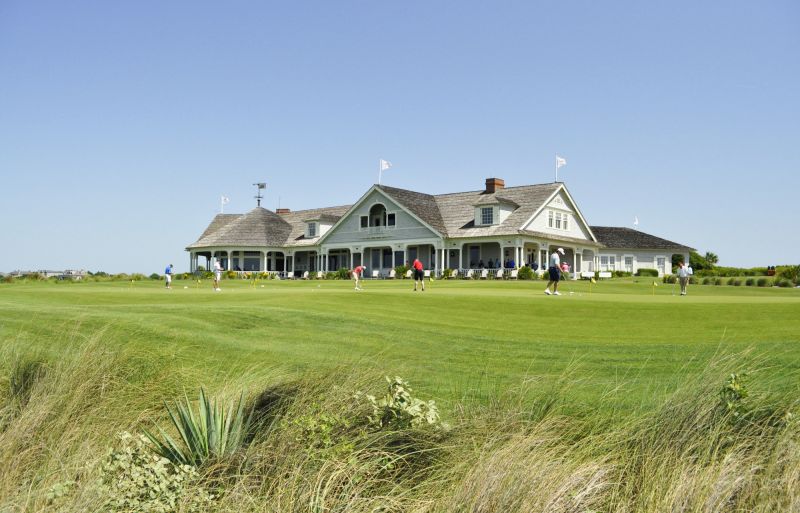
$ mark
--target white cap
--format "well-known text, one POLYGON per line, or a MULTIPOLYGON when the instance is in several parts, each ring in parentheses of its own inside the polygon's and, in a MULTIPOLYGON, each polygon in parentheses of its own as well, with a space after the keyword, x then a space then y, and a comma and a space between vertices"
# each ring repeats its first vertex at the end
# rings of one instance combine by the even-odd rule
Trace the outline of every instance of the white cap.
POLYGON ((557 251, 562 255, 566 254, 565 253, 564 249, 562 248, 558 248, 557 251))

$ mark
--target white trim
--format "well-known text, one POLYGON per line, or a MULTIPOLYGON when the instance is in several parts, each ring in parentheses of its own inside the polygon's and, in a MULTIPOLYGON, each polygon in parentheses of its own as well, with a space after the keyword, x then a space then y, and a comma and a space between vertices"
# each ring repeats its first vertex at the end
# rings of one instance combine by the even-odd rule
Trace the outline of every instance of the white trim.
POLYGON ((518 229, 523 230, 546 208, 548 208, 551 201, 563 190, 570 202, 575 212, 590 236, 592 241, 596 243, 599 243, 592 231, 587 221, 586 221, 576 203, 566 188, 566 186, 562 183, 555 190, 542 204, 518 229))

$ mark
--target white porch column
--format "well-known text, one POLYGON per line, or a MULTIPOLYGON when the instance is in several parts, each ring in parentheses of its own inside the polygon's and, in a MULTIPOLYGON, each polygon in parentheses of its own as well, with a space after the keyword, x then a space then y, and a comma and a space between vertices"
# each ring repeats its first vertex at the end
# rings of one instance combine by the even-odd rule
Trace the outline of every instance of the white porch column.
POLYGON ((354 253, 352 248, 349 248, 350 254, 350 263, 349 268, 352 269, 354 268, 354 253))

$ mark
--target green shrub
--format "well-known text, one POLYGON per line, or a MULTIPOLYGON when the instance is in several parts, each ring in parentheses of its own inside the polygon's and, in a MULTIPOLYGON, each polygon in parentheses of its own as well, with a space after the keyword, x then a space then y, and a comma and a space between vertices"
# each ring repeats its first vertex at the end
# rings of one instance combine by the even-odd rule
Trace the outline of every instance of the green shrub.
POLYGON ((783 288, 789 288, 794 286, 792 282, 790 280, 786 279, 779 279, 775 280, 774 285, 775 286, 783 288))
POLYGON ((612 274, 613 277, 617 277, 622 278, 629 277, 633 276, 631 272, 623 271, 613 271, 612 274))
POLYGON ((371 395, 365 396, 372 407, 372 414, 369 418, 370 425, 376 429, 407 429, 425 425, 437 428, 443 427, 434 401, 423 401, 413 396, 411 386, 400 377, 390 378, 387 375, 388 391, 384 397, 377 399, 371 395))
POLYGON ((395 266, 395 272, 397 277, 401 279, 405 279, 406 277, 407 272, 409 269, 409 267, 405 265, 395 266))
POLYGON ((668 284, 673 284, 677 283, 678 280, 676 275, 672 274, 670 275, 664 275, 663 280, 662 278, 663 283, 668 284))
POLYGON ((754 286, 756 281, 754 278, 747 278, 745 282, 745 285, 748 286, 754 286))
POLYGON ((180 507, 180 511, 199 512, 208 511, 211 507, 214 497, 202 487, 192 486, 199 478, 198 470, 193 466, 176 464, 163 457, 154 457, 147 445, 147 440, 144 436, 134 437, 129 433, 123 432, 118 437, 118 447, 110 451, 107 459, 101 467, 102 475, 101 481, 108 498, 104 510, 115 512, 143 511, 165 513, 175 511, 180 507))
POLYGON ((780 278, 785 279, 795 284, 797 284, 800 279, 800 265, 795 266, 789 266, 781 270, 779 274, 780 278))
POLYGON ((741 286, 742 284, 742 280, 738 278, 729 278, 728 283, 728 285, 735 286, 741 286))
POLYGON ((702 284, 704 285, 708 285, 713 284, 714 280, 714 279, 710 277, 706 277, 702 279, 702 284))
POLYGON ((227 271, 223 273, 222 274, 223 277, 227 279, 235 279, 239 276, 238 275, 237 271, 234 271, 230 270, 232 271, 227 271))
POLYGON ((520 268, 518 272, 518 280, 532 280, 536 279, 536 274, 531 267, 527 266, 523 266, 525 267, 520 268))
POLYGON ((239 399, 238 404, 231 403, 227 405, 210 400, 201 387, 199 398, 197 415, 193 414, 191 401, 185 395, 183 400, 174 402, 174 407, 165 404, 172 423, 179 435, 182 444, 177 443, 172 437, 159 427, 160 439, 148 431, 143 432, 153 445, 153 450, 159 455, 178 465, 201 465, 210 459, 218 460, 231 455, 241 448, 250 424, 252 413, 246 413, 243 393, 239 399))
POLYGON ((695 275, 691 275, 690 277, 689 275, 689 283, 692 284, 698 284, 700 283, 700 279, 699 278, 694 276, 695 275))
POLYGON ((715 278, 714 279, 714 284, 715 286, 719 286, 723 284, 723 280, 721 278, 717 277, 715 278))
POLYGON ((442 276, 442 278, 446 279, 451 277, 453 274, 453 269, 447 268, 443 271, 442 276))
POLYGON ((743 415, 746 411, 745 399, 750 395, 745 382, 747 378, 747 373, 738 374, 734 373, 729 376, 720 392, 722 403, 726 411, 736 417, 743 415))
POLYGON ((152 273, 148 278, 151 280, 160 280, 162 276, 156 273, 152 273))
POLYGON ((147 278, 148 277, 143 274, 139 273, 135 273, 131 275, 130 274, 130 279, 136 281, 143 281, 147 279, 147 278))
POLYGON ((350 279, 351 275, 351 271, 349 269, 345 268, 339 268, 335 273, 335 279, 346 280, 350 279))
POLYGON ((759 278, 757 281, 757 285, 758 287, 762 287, 771 286, 772 283, 770 279, 764 278, 759 278))
POLYGON ((643 268, 644 269, 639 269, 636 274, 637 276, 644 277, 657 277, 658 275, 658 271, 657 269, 653 269, 643 268))

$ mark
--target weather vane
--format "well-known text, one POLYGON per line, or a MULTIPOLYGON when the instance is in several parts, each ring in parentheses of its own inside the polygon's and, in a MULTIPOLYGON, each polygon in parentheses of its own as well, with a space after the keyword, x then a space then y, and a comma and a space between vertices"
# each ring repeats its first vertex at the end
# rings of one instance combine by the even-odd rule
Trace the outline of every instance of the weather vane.
POLYGON ((265 189, 267 184, 265 183, 254 183, 253 185, 257 187, 257 194, 254 199, 257 199, 257 206, 260 207, 260 203, 263 198, 261 191, 265 189))

